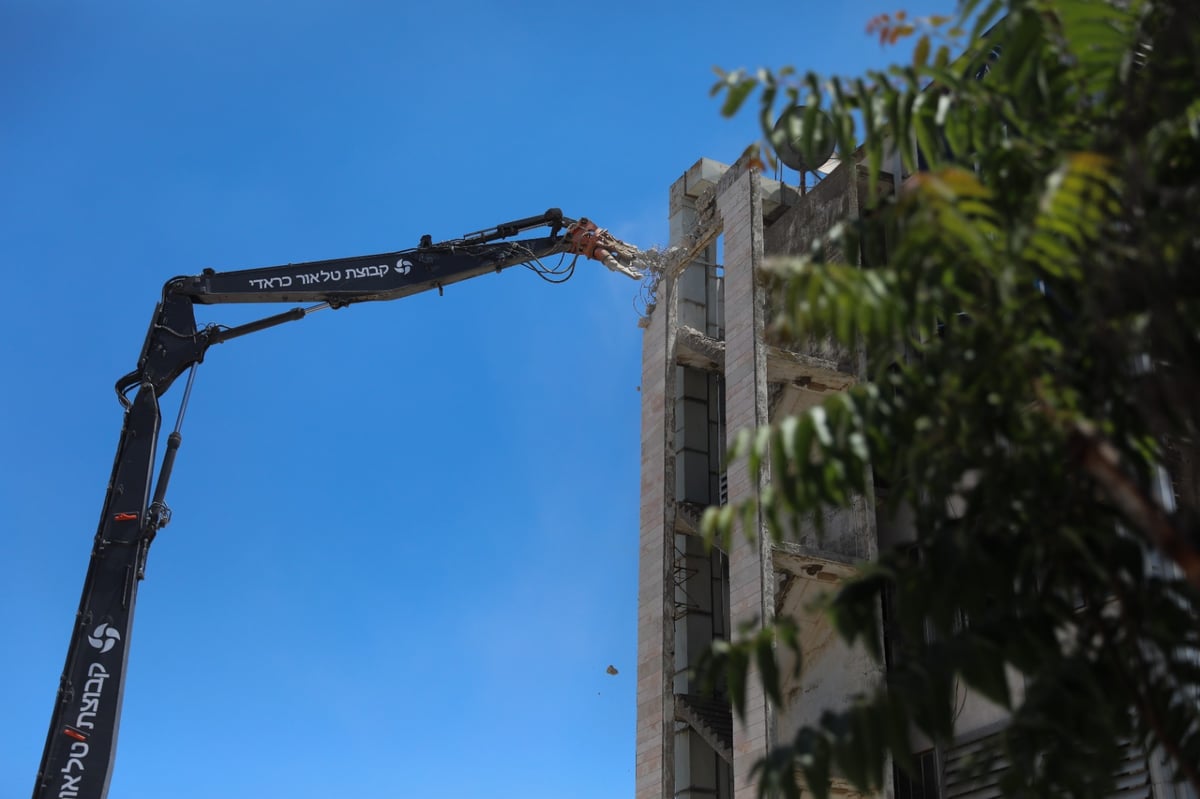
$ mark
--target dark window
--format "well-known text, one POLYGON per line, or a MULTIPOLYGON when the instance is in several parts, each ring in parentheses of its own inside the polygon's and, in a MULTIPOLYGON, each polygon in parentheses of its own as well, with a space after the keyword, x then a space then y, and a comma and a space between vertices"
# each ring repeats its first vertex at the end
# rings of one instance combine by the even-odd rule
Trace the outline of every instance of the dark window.
POLYGON ((938 799, 938 778, 936 770, 936 758, 934 749, 913 755, 914 769, 913 774, 908 774, 898 765, 894 766, 894 782, 896 799, 938 799))

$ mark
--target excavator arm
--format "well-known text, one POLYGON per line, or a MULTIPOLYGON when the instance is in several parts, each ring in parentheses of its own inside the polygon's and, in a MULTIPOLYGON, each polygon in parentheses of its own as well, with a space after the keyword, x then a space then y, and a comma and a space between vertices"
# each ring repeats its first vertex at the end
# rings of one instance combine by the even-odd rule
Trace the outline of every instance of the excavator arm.
POLYGON ((417 248, 374 255, 226 272, 206 270, 200 275, 168 280, 151 322, 136 369, 118 380, 116 389, 126 412, 33 794, 34 799, 103 799, 107 794, 115 754, 135 599, 151 542, 171 516, 164 497, 181 440, 180 425, 192 383, 189 378, 176 427, 168 437, 157 481, 152 477, 161 425, 160 398, 178 377, 202 361, 209 346, 305 316, 324 307, 340 308, 358 302, 396 299, 522 264, 561 279, 565 273, 537 266, 544 257, 588 257, 630 277, 641 278, 632 265, 637 249, 621 242, 586 219, 571 220, 554 208, 540 216, 528 217, 437 244, 426 235, 417 248), (267 302, 315 303, 232 328, 213 325, 197 328, 194 313, 195 304, 267 302), (549 236, 509 241, 512 236, 536 227, 550 227, 549 236))
POLYGON ((518 220, 456 239, 435 244, 427 241, 415 249, 380 254, 221 273, 209 271, 195 277, 175 279, 167 284, 165 292, 189 296, 198 303, 277 302, 325 302, 336 308, 354 302, 396 299, 458 282, 483 274, 558 255, 582 255, 602 262, 615 270, 637 277, 628 269, 634 253, 628 247, 588 220, 572 220, 564 217, 559 209, 551 209, 542 215, 518 220), (509 241, 500 241, 525 230, 544 226, 552 228, 548 237, 509 241))

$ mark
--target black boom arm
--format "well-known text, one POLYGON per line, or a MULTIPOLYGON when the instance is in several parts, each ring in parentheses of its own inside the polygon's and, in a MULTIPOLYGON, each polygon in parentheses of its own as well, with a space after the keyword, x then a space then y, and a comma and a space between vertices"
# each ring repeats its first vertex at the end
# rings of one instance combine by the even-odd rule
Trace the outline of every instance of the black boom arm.
POLYGON ((117 392, 126 410, 117 450, 33 794, 34 799, 102 799, 107 794, 115 753, 135 599, 151 542, 170 517, 164 497, 181 438, 178 427, 170 434, 153 496, 151 490, 157 441, 161 426, 159 399, 181 374, 202 361, 209 346, 304 316, 316 308, 298 308, 233 328, 212 326, 196 329, 194 304, 253 302, 309 302, 336 308, 359 302, 396 299, 555 255, 586 256, 632 277, 640 277, 631 265, 636 251, 586 220, 570 220, 555 208, 540 216, 521 219, 436 245, 425 237, 417 248, 384 254, 227 272, 204 271, 200 276, 172 278, 164 287, 135 370, 117 381, 117 392), (551 227, 549 237, 501 241, 533 227, 551 227))

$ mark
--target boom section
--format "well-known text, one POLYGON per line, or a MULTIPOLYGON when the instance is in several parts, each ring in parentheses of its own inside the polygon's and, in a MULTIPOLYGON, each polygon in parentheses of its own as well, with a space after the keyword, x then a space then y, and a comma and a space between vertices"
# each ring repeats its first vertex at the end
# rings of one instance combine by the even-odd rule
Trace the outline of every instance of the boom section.
POLYGON ((398 299, 546 257, 567 253, 563 237, 552 236, 503 242, 475 243, 468 241, 432 245, 387 253, 225 272, 206 271, 199 276, 175 278, 166 285, 167 294, 188 296, 199 304, 293 302, 326 302, 335 307, 358 302, 398 299))
POLYGON ((127 411, 72 634, 33 794, 34 799, 98 799, 106 795, 115 755, 133 616, 138 585, 153 532, 148 516, 153 465, 160 419, 157 400, 152 386, 147 383, 127 411))

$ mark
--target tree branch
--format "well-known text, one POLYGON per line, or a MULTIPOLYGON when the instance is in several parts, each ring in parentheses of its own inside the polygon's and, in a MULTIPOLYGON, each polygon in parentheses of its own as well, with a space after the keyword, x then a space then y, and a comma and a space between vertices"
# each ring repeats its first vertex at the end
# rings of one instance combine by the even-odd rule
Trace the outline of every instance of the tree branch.
POLYGON ((1190 584, 1200 591, 1200 551, 1194 542, 1196 536, 1175 526, 1157 501, 1147 495, 1120 467, 1120 456, 1116 448, 1083 423, 1076 422, 1071 435, 1072 444, 1077 448, 1082 468, 1104 491, 1130 524, 1177 564, 1190 584))

